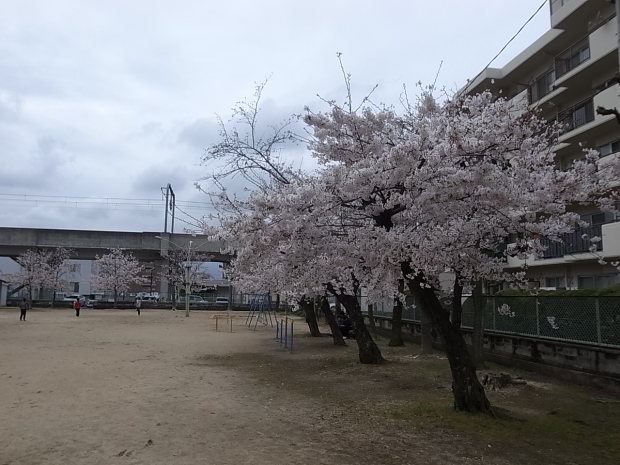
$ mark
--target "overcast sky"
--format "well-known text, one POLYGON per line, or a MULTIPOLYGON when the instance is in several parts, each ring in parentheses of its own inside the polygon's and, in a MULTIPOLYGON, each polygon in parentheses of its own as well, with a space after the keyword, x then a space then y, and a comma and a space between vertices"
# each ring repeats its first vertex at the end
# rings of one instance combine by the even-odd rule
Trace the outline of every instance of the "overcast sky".
MULTIPOLYGON (((276 122, 309 106, 314 110, 326 109, 317 96, 344 101, 344 84, 336 54, 340 52, 347 71, 352 74, 354 97, 362 98, 375 84, 379 85, 372 100, 396 105, 404 83, 411 92, 417 81, 431 85, 443 60, 436 87, 457 90, 478 73, 541 5, 542 0, 480 0, 431 2, 424 0, 315 0, 307 3, 288 0, 175 0, 0 0, 0 226, 141 231, 163 231, 164 214, 160 188, 170 182, 183 211, 198 218, 209 210, 189 209, 182 201, 207 202, 192 184, 210 173, 200 162, 205 148, 219 140, 216 114, 227 120, 236 101, 252 96, 255 83, 271 77, 263 95, 264 121, 276 122), (100 199, 154 199, 153 207, 128 206, 129 200, 100 199), (92 205, 77 197, 92 197, 92 205)), ((508 49, 491 66, 500 68, 549 28, 549 8, 546 4, 508 49)), ((179 210, 175 231, 195 222, 179 210)), ((299 147, 293 156, 304 155, 299 147)), ((309 166, 307 154, 301 162, 309 166)))

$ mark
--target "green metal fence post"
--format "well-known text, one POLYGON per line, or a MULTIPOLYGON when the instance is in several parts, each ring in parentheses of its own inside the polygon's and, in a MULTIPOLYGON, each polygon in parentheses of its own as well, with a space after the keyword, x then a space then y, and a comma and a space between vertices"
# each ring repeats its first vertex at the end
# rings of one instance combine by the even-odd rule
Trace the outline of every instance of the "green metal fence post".
POLYGON ((535 303, 536 325, 536 335, 539 336, 540 336, 540 323, 539 306, 539 302, 537 297, 536 296, 535 303))
POLYGON ((493 324, 493 330, 496 330, 496 305, 495 296, 493 296, 492 299, 492 306, 493 324))
POLYGON ((599 344, 602 342, 601 335, 601 326, 600 315, 599 302, 599 298, 595 296, 595 316, 596 320, 597 336, 597 341, 599 344))

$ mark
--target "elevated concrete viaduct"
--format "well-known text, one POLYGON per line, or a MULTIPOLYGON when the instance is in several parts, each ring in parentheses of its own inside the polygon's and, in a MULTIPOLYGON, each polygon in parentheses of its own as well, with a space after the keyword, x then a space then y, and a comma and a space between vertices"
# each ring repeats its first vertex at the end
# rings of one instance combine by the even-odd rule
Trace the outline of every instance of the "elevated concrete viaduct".
POLYGON ((23 228, 6 228, 0 227, 0 256, 16 257, 30 249, 40 249, 62 247, 74 249, 77 253, 71 258, 85 260, 94 260, 96 255, 100 256, 109 252, 111 248, 121 248, 133 253, 135 257, 142 261, 154 261, 165 260, 168 250, 175 248, 187 249, 192 241, 191 248, 195 250, 213 255, 212 261, 217 262, 230 263, 230 255, 221 253, 222 243, 218 242, 207 241, 204 237, 187 234, 148 232, 95 231, 79 230, 47 229, 23 228))

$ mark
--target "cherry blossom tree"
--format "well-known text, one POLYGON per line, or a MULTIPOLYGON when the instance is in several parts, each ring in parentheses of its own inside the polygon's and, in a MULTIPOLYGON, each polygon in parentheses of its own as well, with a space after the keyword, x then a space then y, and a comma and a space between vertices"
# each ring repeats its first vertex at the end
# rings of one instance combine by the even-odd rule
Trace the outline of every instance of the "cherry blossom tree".
POLYGON ((148 281, 139 274, 145 269, 131 253, 127 254, 120 248, 112 248, 109 253, 99 257, 97 254, 93 267, 94 274, 91 279, 91 285, 96 289, 108 292, 112 292, 114 296, 114 308, 117 308, 118 294, 128 292, 132 283, 144 284, 148 281))
POLYGON ((366 328, 357 296, 360 288, 360 282, 349 262, 351 256, 360 255, 354 243, 348 241, 347 228, 343 227, 343 210, 333 203, 325 202, 321 195, 330 196, 321 177, 308 177, 292 185, 282 186, 276 192, 254 192, 245 203, 246 213, 223 218, 222 225, 218 238, 226 241, 230 251, 234 251, 236 256, 230 272, 237 286, 247 292, 264 292, 269 289, 275 290, 287 298, 298 302, 304 296, 323 295, 327 292, 335 296, 350 314, 361 363, 383 363, 384 359, 366 328))
MULTIPOLYGON (((239 176, 256 190, 265 193, 272 193, 281 187, 303 179, 306 174, 296 168, 280 153, 283 149, 304 139, 291 130, 291 125, 298 118, 289 118, 277 124, 266 127, 260 123, 261 99, 267 80, 256 85, 253 99, 237 102, 233 109, 233 115, 227 125, 218 117, 220 124, 220 141, 207 149, 202 160, 204 165, 208 165, 212 172, 210 177, 201 179, 211 185, 204 190, 200 184, 195 185, 198 189, 208 194, 219 211, 220 217, 241 216, 249 206, 234 194, 229 193, 226 182, 239 176)), ((314 296, 299 295, 289 298, 300 305, 305 309, 307 322, 312 336, 320 336, 316 315, 304 302, 314 296)), ((336 345, 345 345, 335 317, 332 313, 325 313, 336 345)), ((261 291, 267 293, 268 288, 261 291)))
POLYGON ((66 262, 74 251, 61 247, 51 249, 32 249, 19 256, 16 261, 21 267, 19 271, 13 274, 5 275, 6 280, 17 286, 27 288, 31 301, 34 289, 41 289, 45 288, 53 291, 53 296, 52 301, 55 300, 56 291, 66 290, 70 284, 65 278, 68 271, 66 262))
POLYGON ((66 278, 69 271, 67 260, 74 254, 74 250, 62 247, 57 247, 47 253, 46 258, 48 269, 47 279, 45 284, 49 289, 53 291, 52 300, 52 306, 55 301, 57 291, 61 291, 68 290, 70 285, 69 281, 66 278))
POLYGON ((394 268, 400 268, 402 278, 442 336, 452 371, 455 407, 462 410, 489 412, 490 405, 476 376, 476 371, 458 325, 454 325, 438 300, 442 294, 453 293, 465 282, 475 282, 481 279, 519 280, 524 273, 505 271, 505 255, 534 258, 540 255, 542 247, 536 239, 518 240, 514 248, 505 248, 507 237, 518 234, 531 239, 534 235, 558 239, 581 224, 578 215, 567 210, 570 204, 595 202, 602 208, 610 208, 615 198, 607 195, 618 172, 615 165, 601 166, 596 152, 588 152, 567 171, 557 169, 549 139, 559 128, 541 120, 525 106, 492 97, 490 92, 475 96, 457 96, 440 105, 428 94, 422 96, 417 106, 399 116, 389 109, 366 107, 358 114, 333 105, 329 112, 321 114, 308 113, 305 119, 314 131, 315 142, 310 146, 316 157, 328 166, 322 174, 337 181, 330 190, 338 203, 357 212, 357 222, 349 225, 349 236, 355 236, 359 249, 369 251, 364 256, 365 266, 382 272, 366 276, 369 288, 386 292, 385 286, 393 286, 394 268), (454 289, 440 289, 439 274, 451 271, 457 278, 454 289))
MULTIPOLYGON (((391 108, 364 107, 358 112, 334 104, 327 113, 307 113, 305 120, 314 136, 310 151, 325 166, 315 174, 268 193, 250 196, 244 213, 224 222, 224 229, 237 235, 231 243, 237 254, 234 269, 242 286, 267 288, 277 281, 285 295, 307 295, 328 290, 346 307, 355 322, 362 320, 355 295, 360 286, 368 287, 370 298, 403 297, 398 291, 398 281, 402 279, 443 338, 452 374, 455 408, 475 412, 491 412, 490 404, 476 376, 476 369, 457 323, 441 305, 440 296, 458 297, 463 285, 485 279, 519 281, 524 273, 505 270, 506 255, 535 259, 544 250, 535 235, 558 239, 582 224, 578 215, 568 210, 569 205, 594 202, 604 209, 612 208, 614 195, 607 195, 619 171, 614 164, 600 165, 596 152, 587 152, 566 171, 557 169, 549 139, 558 130, 522 105, 494 98, 488 93, 475 96, 457 96, 441 104, 426 93, 400 116, 391 108), (438 277, 447 271, 455 276, 453 289, 442 289, 438 277), (505 247, 508 236, 517 234, 528 239, 519 239, 512 248, 505 247)), ((357 335, 361 362, 381 363, 365 337, 362 329, 357 335)))
POLYGON ((33 291, 44 287, 48 281, 50 270, 48 262, 48 253, 44 250, 35 250, 29 249, 14 260, 21 266, 17 272, 3 275, 6 281, 19 288, 27 288, 29 299, 31 302, 33 298, 33 291))
POLYGON ((295 142, 299 139, 290 128, 295 118, 290 118, 278 124, 263 129, 259 124, 260 107, 262 94, 269 79, 255 85, 254 99, 237 102, 233 108, 233 114, 227 125, 218 117, 220 125, 219 133, 221 141, 207 148, 201 162, 212 167, 211 177, 204 179, 213 181, 217 187, 216 197, 220 195, 225 180, 239 176, 259 190, 268 191, 277 185, 289 184, 297 178, 299 174, 281 155, 281 149, 287 145, 295 142))

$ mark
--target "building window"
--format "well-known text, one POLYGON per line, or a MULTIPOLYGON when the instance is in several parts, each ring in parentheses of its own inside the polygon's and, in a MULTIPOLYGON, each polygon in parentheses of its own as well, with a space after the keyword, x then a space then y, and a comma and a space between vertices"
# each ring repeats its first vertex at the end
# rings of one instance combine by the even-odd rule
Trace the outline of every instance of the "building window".
POLYGON ((555 70, 552 70, 535 79, 537 80, 533 84, 529 86, 529 102, 532 103, 542 98, 554 90, 555 76, 555 70))
POLYGON ((77 263, 72 263, 68 264, 68 271, 74 273, 79 273, 81 270, 81 264, 77 263))
POLYGON ((620 152, 620 139, 615 141, 614 141, 599 147, 598 151, 600 152, 600 156, 603 157, 619 152, 620 152))
POLYGON ((605 224, 612 223, 616 221, 615 214, 614 212, 597 212, 580 216, 581 219, 589 224, 589 226, 595 226, 605 224))
POLYGON ((558 277, 546 277, 545 279, 545 283, 546 287, 551 288, 566 288, 565 280, 564 276, 560 276, 558 277))
POLYGON ((613 274, 607 274, 603 275, 578 276, 578 289, 601 289, 612 285, 617 282, 617 275, 613 274))
POLYGON ((555 58, 555 71, 556 79, 562 76, 575 68, 590 58, 589 38, 587 37, 572 46, 561 54, 555 58))
POLYGON ((79 282, 70 282, 70 287, 71 287, 73 292, 79 292, 79 282))

